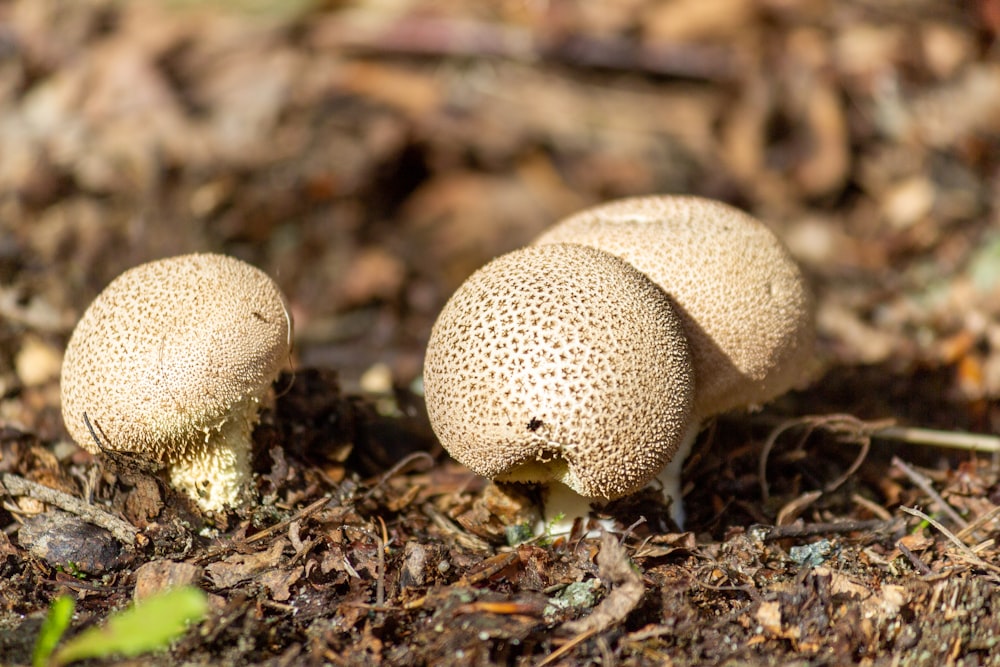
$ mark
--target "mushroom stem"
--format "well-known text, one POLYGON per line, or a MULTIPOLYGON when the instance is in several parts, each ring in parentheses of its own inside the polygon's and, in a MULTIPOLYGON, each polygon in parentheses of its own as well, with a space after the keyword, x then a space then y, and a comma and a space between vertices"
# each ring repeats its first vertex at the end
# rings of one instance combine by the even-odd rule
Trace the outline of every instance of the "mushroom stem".
POLYGON ((216 511, 241 504, 247 481, 252 479, 250 457, 252 449, 251 436, 257 408, 259 400, 252 398, 244 402, 243 409, 234 409, 234 413, 222 424, 204 430, 204 442, 195 447, 190 447, 182 456, 167 461, 170 481, 173 486, 187 494, 205 511, 216 511))
MULTIPOLYGON (((544 493, 542 520, 535 532, 540 535, 546 533, 553 535, 570 533, 577 518, 581 518, 584 522, 584 530, 589 516, 592 502, 603 502, 598 499, 589 498, 581 495, 565 484, 555 481, 549 481, 546 486, 544 493)), ((601 526, 607 530, 614 530, 614 519, 598 519, 601 526)), ((599 532, 589 531, 586 536, 596 536, 599 532)))
MULTIPOLYGON (((583 496, 561 482, 551 481, 546 485, 542 521, 536 528, 536 534, 548 533, 553 535, 564 534, 570 532, 576 519, 588 520, 591 508, 591 503, 604 501, 583 496)), ((695 421, 688 428, 676 452, 670 461, 658 474, 655 479, 658 483, 664 499, 670 506, 670 514, 677 527, 683 529, 686 518, 683 502, 681 474, 685 463, 701 430, 701 421, 695 421)), ((615 530, 614 519, 597 519, 598 523, 606 530, 615 530)), ((598 531, 588 531, 587 537, 599 535, 598 531)))
POLYGON ((670 516, 679 528, 683 530, 686 518, 686 513, 683 505, 682 482, 681 475, 685 461, 691 451, 701 429, 701 422, 695 419, 687 430, 677 450, 670 461, 658 474, 656 478, 659 483, 665 501, 670 502, 670 516))

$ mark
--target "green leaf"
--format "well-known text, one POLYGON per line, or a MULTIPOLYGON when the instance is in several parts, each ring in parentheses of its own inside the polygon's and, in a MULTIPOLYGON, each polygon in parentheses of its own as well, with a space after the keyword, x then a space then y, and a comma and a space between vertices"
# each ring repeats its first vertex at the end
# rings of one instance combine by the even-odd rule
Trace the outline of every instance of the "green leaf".
POLYGON ((35 644, 32 659, 32 667, 45 667, 56 646, 70 624, 75 607, 75 600, 70 596, 64 595, 55 599, 51 604, 47 615, 42 625, 35 644))
POLYGON ((78 660, 115 655, 130 657, 167 648, 173 640, 185 632, 189 624, 202 620, 208 611, 207 596, 199 589, 189 586, 172 590, 149 598, 110 617, 105 626, 89 628, 68 641, 54 656, 55 664, 62 665, 78 660))

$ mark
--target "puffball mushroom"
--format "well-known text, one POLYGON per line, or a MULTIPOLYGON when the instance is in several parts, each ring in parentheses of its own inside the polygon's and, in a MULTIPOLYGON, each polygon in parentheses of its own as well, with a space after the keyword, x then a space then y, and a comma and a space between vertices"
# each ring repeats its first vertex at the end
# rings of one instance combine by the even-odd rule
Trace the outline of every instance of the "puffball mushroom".
POLYGON ((799 267, 774 233, 754 217, 720 202, 691 196, 650 196, 618 200, 582 211, 560 221, 535 240, 534 244, 575 243, 591 246, 623 258, 656 283, 674 299, 691 351, 696 376, 695 415, 701 419, 732 409, 765 403, 799 383, 812 361, 815 334, 813 300, 799 267))
POLYGON ((130 453, 165 463, 173 486, 188 494, 202 509, 210 511, 241 504, 251 477, 251 435, 260 404, 290 354, 291 320, 283 294, 265 272, 237 259, 217 254, 190 254, 146 263, 126 271, 110 283, 89 306, 73 332, 65 352, 61 382, 62 415, 72 439, 94 454, 102 450, 130 453))
MULTIPOLYGON (((673 299, 690 349, 695 373, 694 427, 685 442, 688 449, 702 420, 727 410, 763 404, 803 381, 812 366, 815 332, 813 300, 800 269, 775 234, 759 221, 737 209, 717 201, 687 196, 648 196, 615 201, 584 210, 555 224, 535 241, 536 246, 552 243, 580 243, 619 256, 651 279, 673 299)), ((681 451, 661 477, 665 488, 679 489, 679 470, 687 451, 681 451)), ((674 497, 674 507, 680 509, 679 498, 674 497)))
POLYGON ((447 302, 433 327, 424 364, 424 392, 431 425, 442 444, 455 459, 479 474, 501 481, 548 483, 547 519, 569 507, 569 514, 585 514, 590 504, 578 497, 609 500, 635 492, 652 479, 677 451, 690 422, 694 385, 688 345, 669 297, 631 265, 608 253, 580 245, 556 244, 520 249, 493 260, 470 277, 447 302), (566 495, 576 499, 576 508, 559 504, 566 495))

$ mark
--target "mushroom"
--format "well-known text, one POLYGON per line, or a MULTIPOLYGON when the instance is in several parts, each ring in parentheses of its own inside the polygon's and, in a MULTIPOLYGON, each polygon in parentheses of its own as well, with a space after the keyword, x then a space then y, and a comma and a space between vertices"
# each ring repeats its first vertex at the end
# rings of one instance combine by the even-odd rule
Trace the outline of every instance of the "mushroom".
MULTIPOLYGON (((773 232, 753 217, 721 202, 686 196, 649 196, 620 200, 593 207, 562 220, 541 235, 534 244, 580 243, 620 256, 656 283, 672 298, 690 347, 695 376, 695 390, 692 428, 679 453, 660 478, 665 490, 679 491, 679 470, 704 419, 732 409, 761 405, 803 381, 812 372, 815 333, 813 300, 799 267, 773 232)), ((674 497, 673 508, 680 510, 679 498, 674 497)))
POLYGON ((563 513, 567 524, 589 510, 589 499, 613 500, 644 487, 675 454, 688 427, 693 394, 693 376, 687 344, 669 297, 635 268, 613 255, 577 244, 554 244, 520 249, 489 262, 460 286, 441 311, 430 336, 424 367, 424 391, 431 424, 442 444, 455 459, 479 474, 501 481, 547 483, 546 520, 563 513))
POLYGON ((207 512, 241 504, 251 477, 251 434, 260 404, 290 353, 291 319, 283 295, 266 273, 235 258, 214 254, 191 254, 146 263, 126 271, 110 283, 90 305, 72 333, 65 353, 61 381, 62 415, 70 436, 88 451, 124 452, 165 463, 172 485, 188 495, 207 512))

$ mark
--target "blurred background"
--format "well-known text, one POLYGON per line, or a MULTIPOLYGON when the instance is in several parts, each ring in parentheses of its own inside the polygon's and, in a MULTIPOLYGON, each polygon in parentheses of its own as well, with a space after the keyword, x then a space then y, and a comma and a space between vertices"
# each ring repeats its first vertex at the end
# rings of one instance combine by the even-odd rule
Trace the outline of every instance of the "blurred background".
POLYGON ((560 217, 606 199, 646 193, 689 193, 724 199, 760 217, 783 238, 815 284, 826 376, 801 398, 800 409, 902 419, 919 425, 988 431, 1000 428, 1000 49, 1000 0, 548 0, 194 1, 21 0, 0 2, 0 419, 48 438, 60 438, 57 374, 65 340, 90 300, 119 272, 145 260, 194 251, 229 252, 274 275, 294 306, 298 366, 337 369, 346 388, 410 385, 420 374, 424 344, 439 308, 462 280, 491 257, 523 245, 560 217))

